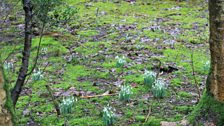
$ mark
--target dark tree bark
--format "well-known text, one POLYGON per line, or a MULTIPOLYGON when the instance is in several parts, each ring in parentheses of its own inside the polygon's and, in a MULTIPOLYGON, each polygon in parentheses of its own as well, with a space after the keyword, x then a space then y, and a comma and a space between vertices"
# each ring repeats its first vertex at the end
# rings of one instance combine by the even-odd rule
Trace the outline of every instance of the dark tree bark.
POLYGON ((224 101, 224 1, 222 0, 209 0, 209 13, 210 19, 209 17, 210 27, 210 37, 209 42, 210 46, 211 58, 211 67, 210 72, 207 83, 207 90, 209 94, 213 96, 216 100, 220 101, 224 101))
POLYGON ((32 7, 31 0, 23 0, 23 8, 25 12, 25 37, 24 46, 22 62, 21 68, 20 68, 18 77, 16 83, 16 84, 11 93, 12 100, 14 105, 15 106, 18 99, 24 83, 27 75, 29 63, 29 59, 31 50, 32 34, 32 7))

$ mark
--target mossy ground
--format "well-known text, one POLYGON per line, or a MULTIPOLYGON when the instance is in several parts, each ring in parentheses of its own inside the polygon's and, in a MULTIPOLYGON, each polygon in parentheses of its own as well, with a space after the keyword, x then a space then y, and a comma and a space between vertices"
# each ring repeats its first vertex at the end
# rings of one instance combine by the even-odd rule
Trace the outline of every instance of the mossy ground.
POLYGON ((188 117, 192 124, 195 125, 203 125, 205 123, 212 122, 216 125, 219 126, 223 126, 224 124, 224 113, 223 106, 224 108, 224 103, 218 102, 218 101, 214 99, 215 98, 211 96, 207 93, 205 91, 199 103, 194 109, 190 116, 188 117))
MULTIPOLYGON (((194 3, 190 2, 176 2, 169 0, 146 2, 148 1, 138 1, 133 4, 124 1, 120 2, 87 2, 84 0, 65 0, 68 4, 79 8, 77 19, 70 23, 70 27, 75 29, 71 31, 64 32, 60 37, 44 36, 41 46, 41 53, 38 62, 38 68, 44 71, 44 80, 34 81, 30 78, 25 85, 16 107, 16 114, 19 119, 17 124, 22 125, 29 123, 33 123, 43 125, 62 125, 65 119, 61 116, 57 116, 50 96, 44 85, 49 85, 52 89, 57 100, 62 100, 62 96, 72 95, 79 100, 75 105, 73 113, 68 115, 68 124, 85 126, 90 125, 94 126, 103 125, 102 118, 102 111, 103 107, 109 104, 116 109, 116 113, 118 117, 115 125, 148 125, 153 126, 160 125, 160 121, 180 121, 192 111, 192 107, 196 104, 198 96, 194 78, 192 74, 192 59, 193 59, 196 78, 201 91, 203 89, 208 71, 204 70, 205 63, 209 61, 208 44, 208 20, 207 3, 202 1, 194 3), (161 73, 160 77, 164 79, 168 89, 166 97, 162 99, 155 99, 147 87, 143 83, 143 74, 145 69, 156 71, 158 66, 154 59, 160 59, 162 64, 160 69, 161 73), (125 103, 118 100, 118 95, 98 97, 87 99, 79 97, 83 95, 93 96, 109 92, 112 93, 118 93, 119 89, 118 85, 125 83, 132 85, 134 94, 129 102, 125 103), (116 68, 116 56, 127 56, 127 62, 123 68, 116 68), (152 111, 147 122, 144 121, 148 113, 150 107, 152 111), (97 7, 99 10, 97 15, 96 13, 97 7)), ((7 39, 0 43, 1 58, 4 59, 13 51, 15 52, 6 60, 14 63, 15 68, 14 72, 5 72, 12 88, 15 83, 16 77, 20 65, 23 40, 21 36, 17 36, 18 40, 7 41, 7 39)), ((36 54, 39 37, 34 37, 30 62, 32 68, 36 54)), ((11 21, 12 24, 20 24, 22 17, 17 17, 16 20, 11 21)), ((3 32, 9 34, 14 32, 11 28, 3 32)), ((10 16, 14 17, 16 14, 12 13, 10 16)), ((19 25, 11 25, 10 27, 16 27, 19 25)), ((55 32, 60 29, 54 29, 55 32)))

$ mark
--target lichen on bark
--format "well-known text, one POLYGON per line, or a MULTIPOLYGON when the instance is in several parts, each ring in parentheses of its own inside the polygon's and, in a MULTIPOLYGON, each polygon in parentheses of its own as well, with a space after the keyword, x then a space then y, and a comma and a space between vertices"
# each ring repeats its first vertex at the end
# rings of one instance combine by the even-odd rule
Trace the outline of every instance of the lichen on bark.
POLYGON ((224 55, 223 57, 224 53, 224 1, 222 0, 210 0, 209 3, 209 13, 210 19, 209 17, 210 29, 210 37, 209 41, 211 56, 211 73, 209 76, 209 82, 207 87, 207 91, 211 93, 214 97, 216 99, 219 101, 224 101, 224 55))
POLYGON ((206 90, 201 99, 199 103, 195 108, 189 117, 189 119, 194 126, 203 125, 207 122, 211 122, 218 126, 223 126, 224 124, 224 70, 224 0, 209 0, 209 14, 210 32, 210 36, 209 41, 211 56, 211 67, 210 72, 207 79, 206 86, 206 90))
POLYGON ((7 85, 5 85, 4 76, 3 72, 1 68, 1 64, 0 67, 0 126, 12 126, 14 121, 13 120, 13 116, 12 116, 14 112, 14 110, 12 106, 11 98, 9 93, 9 89, 7 85))

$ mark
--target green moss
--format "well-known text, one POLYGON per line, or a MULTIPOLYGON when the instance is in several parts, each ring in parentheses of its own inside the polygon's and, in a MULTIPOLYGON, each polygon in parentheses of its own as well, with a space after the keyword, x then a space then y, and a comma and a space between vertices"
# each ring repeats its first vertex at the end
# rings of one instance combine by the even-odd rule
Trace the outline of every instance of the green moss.
POLYGON ((128 69, 133 70, 142 70, 146 69, 150 70, 152 66, 150 65, 152 64, 145 64, 147 65, 143 64, 136 64, 134 65, 129 67, 128 69))
POLYGON ((84 55, 87 55, 99 53, 97 52, 99 51, 105 48, 105 47, 107 48, 111 47, 111 44, 108 42, 87 42, 82 45, 74 49, 74 51, 75 51, 84 55))
POLYGON ((187 114, 192 111, 192 107, 183 105, 184 106, 176 106, 176 110, 184 114, 187 114))
MULTIPOLYGON (((134 95, 130 103, 124 104, 117 102, 118 96, 112 96, 98 97, 90 99, 79 99, 74 113, 69 116, 69 125, 102 125, 102 120, 100 114, 102 107, 110 103, 117 109, 116 113, 122 116, 118 120, 117 125, 143 125, 148 107, 145 100, 148 96, 153 108, 159 108, 159 110, 155 109, 149 119, 149 121, 144 124, 154 126, 159 125, 165 115, 165 120, 178 121, 187 113, 191 111, 191 107, 185 106, 177 106, 166 104, 167 99, 160 99, 159 102, 152 98, 148 90, 143 84, 143 79, 142 74, 144 69, 155 69, 152 59, 159 57, 163 64, 175 64, 179 71, 161 75, 165 78, 169 78, 169 75, 176 76, 171 81, 171 85, 181 87, 183 82, 189 83, 193 80, 190 55, 192 50, 187 47, 180 45, 191 45, 200 43, 205 44, 203 40, 207 40, 206 35, 202 35, 203 38, 194 37, 196 34, 201 36, 196 29, 192 29, 197 23, 202 34, 208 34, 208 27, 204 30, 204 26, 207 22, 207 18, 199 18, 203 15, 207 15, 202 7, 194 6, 185 1, 176 3, 175 1, 167 0, 161 1, 157 0, 149 1, 140 0, 133 4, 118 0, 104 2, 94 1, 86 2, 86 0, 65 0, 66 4, 79 8, 78 20, 77 18, 70 27, 75 26, 74 31, 77 35, 74 34, 69 37, 65 36, 58 39, 48 37, 44 37, 41 47, 48 47, 47 57, 47 61, 51 63, 46 69, 44 81, 29 82, 27 86, 32 88, 32 92, 29 96, 21 96, 17 106, 18 111, 17 115, 22 118, 19 125, 25 125, 31 118, 22 116, 23 109, 28 103, 31 94, 32 102, 28 108, 33 110, 34 121, 43 125, 63 125, 64 121, 63 117, 57 117, 51 102, 48 101, 49 99, 41 95, 46 90, 44 86, 47 82, 52 86, 53 90, 59 89, 66 90, 73 86, 78 91, 86 92, 90 91, 96 94, 101 94, 113 86, 114 81, 119 80, 125 81, 136 86, 133 90, 134 95), (141 57, 150 59, 142 64, 132 64, 131 59, 125 68, 116 68, 116 61, 114 57, 123 53, 129 57, 136 57, 135 52, 141 57), (178 41, 172 50, 162 42, 166 39, 175 39, 169 32, 175 28, 181 28, 177 37, 178 41), (72 49, 71 53, 80 54, 70 63, 65 63, 64 54, 69 55, 67 48, 72 49), (161 26, 161 30, 150 31, 148 28, 153 25, 157 25, 161 26), (152 40, 156 38, 161 38, 158 42, 151 41, 147 42, 139 42, 146 37, 152 40), (92 42, 94 36, 100 35, 106 35, 98 38, 99 42, 92 42), (160 111, 166 108, 163 106, 174 108, 174 111, 160 111), (143 49, 136 49, 136 44, 142 45, 143 49), (105 84, 105 82, 99 82, 102 78, 111 84, 105 84), (129 43, 124 41, 130 38, 134 40, 129 43), (95 15, 97 7, 99 10, 99 16, 95 15), (92 85, 96 80, 99 84, 95 86, 92 85), (128 27, 134 25, 134 29, 128 27), (122 47, 128 47, 124 51, 122 47), (37 116, 36 112, 42 114, 37 116), (200 8, 204 12, 198 11, 200 8), (181 7, 176 10, 177 6, 181 7), (128 38, 124 36, 128 34, 128 38), (137 121, 134 121, 135 116, 137 121), (169 117, 174 114, 175 116, 169 117), (166 113, 168 112, 168 118, 166 113)), ((200 49, 205 47, 198 46, 194 51, 195 68, 198 82, 202 81, 201 74, 206 75, 207 73, 203 68, 203 63, 209 59, 204 50, 200 49)), ((0 47, 4 60, 13 49, 11 44, 6 44, 0 47)), ((34 38, 33 43, 31 59, 31 65, 36 52, 39 38, 34 38)), ((178 92, 179 99, 186 98, 190 99, 192 95, 186 92, 178 92)), ((21 59, 21 53, 17 53, 15 57, 17 58, 15 66, 21 66, 17 59, 21 59)), ((15 49, 19 52, 23 46, 22 43, 15 49)), ((44 64, 45 61, 40 57, 38 64, 44 64)), ((11 32, 16 26, 13 27, 4 33, 11 32)), ((168 91, 168 97, 172 95, 172 91, 168 91)), ((137 62, 136 58, 133 62, 137 62)))
POLYGON ((113 32, 107 36, 107 38, 114 39, 119 36, 119 33, 115 32, 113 32))
POLYGON ((128 75, 123 78, 127 81, 125 82, 132 82, 139 83, 143 83, 143 76, 141 75, 135 74, 131 74, 133 75, 128 75))
POLYGON ((48 115, 47 117, 43 116, 44 117, 38 117, 34 118, 37 120, 34 120, 42 124, 43 125, 51 125, 49 126, 54 125, 63 125, 64 123, 64 118, 60 118, 54 115, 48 115))
POLYGON ((149 30, 145 30, 143 31, 144 35, 145 35, 150 38, 163 38, 163 37, 165 34, 160 31, 153 32, 149 30))
POLYGON ((25 104, 29 101, 30 97, 28 96, 20 96, 16 106, 17 110, 18 108, 22 108, 22 107, 27 105, 25 104))
POLYGON ((80 65, 76 65, 74 66, 70 64, 68 64, 66 68, 66 72, 64 73, 63 77, 66 81, 70 83, 73 82, 71 83, 77 82, 77 77, 81 77, 90 75, 92 72, 89 68, 88 70, 85 66, 80 65))
POLYGON ((194 37, 190 38, 189 39, 188 41, 193 44, 200 44, 204 41, 201 41, 196 38, 192 38, 194 37))
POLYGON ((145 116, 139 115, 137 116, 135 116, 136 121, 144 122, 145 120, 145 116))
POLYGON ((144 125, 151 126, 160 126, 160 121, 161 123, 162 119, 154 117, 155 116, 150 116, 148 120, 144 125))
POLYGON ((189 93, 184 91, 180 91, 176 94, 178 94, 178 96, 188 98, 192 97, 193 96, 189 93))
POLYGON ((188 118, 193 125, 196 125, 203 122, 203 120, 209 120, 207 119, 213 120, 214 124, 218 126, 223 126, 224 124, 224 103, 219 102, 216 100, 211 96, 205 92, 204 93, 202 97, 201 97, 200 101, 197 106, 194 107, 194 109, 188 118))
MULTIPOLYGON (((131 118, 133 116, 134 112, 131 110, 127 110, 125 114, 125 115, 127 118, 131 118)), ((137 116, 136 117, 137 119, 137 116)))
POLYGON ((32 96, 31 101, 32 103, 46 101, 38 95, 36 94, 32 94, 31 98, 32 96))
POLYGON ((98 87, 97 86, 93 86, 93 82, 85 81, 86 82, 81 82, 79 83, 80 87, 82 87, 84 91, 89 91, 93 92, 97 94, 103 93, 105 92, 98 87))
POLYGON ((114 61, 108 61, 103 63, 102 66, 107 69, 114 68, 115 68, 116 64, 116 63, 115 59, 114 61))
MULTIPOLYGON (((15 126, 17 126, 16 115, 12 99, 11 98, 11 88, 6 79, 4 82, 4 89, 6 92, 6 102, 4 106, 6 107, 4 108, 8 108, 6 109, 10 111, 8 112, 10 112, 12 117, 12 121, 15 126)), ((4 71, 2 71, 2 67, 0 63, 0 72, 4 72, 3 73, 3 80, 5 76, 5 75, 4 71)))
MULTIPOLYGON (((19 45, 13 45, 15 47, 11 47, 13 46, 11 45, 5 45, 0 48, 1 53, 0 54, 0 58, 1 60, 5 60, 9 55, 10 53, 15 52, 16 52, 22 49, 22 45, 18 44, 19 45)), ((21 53, 18 53, 17 52, 16 57, 20 58, 22 55, 21 53)))
POLYGON ((36 110, 33 112, 53 112, 55 108, 54 107, 53 102, 52 104, 48 103, 47 105, 40 105, 33 108, 31 109, 36 110))
POLYGON ((176 86, 181 86, 182 80, 179 78, 175 78, 171 80, 171 85, 176 86))
MULTIPOLYGON (((47 48, 47 53, 52 55, 55 56, 59 56, 68 52, 68 50, 62 45, 63 43, 58 41, 55 39, 51 37, 43 37, 42 40, 41 45, 41 49, 43 48, 47 48)), ((32 41, 32 49, 36 49, 38 47, 39 43, 39 38, 37 37, 38 38, 34 38, 32 41)), ((36 54, 36 51, 33 51, 34 54, 36 54)))
POLYGON ((85 116, 87 117, 73 119, 69 121, 70 126, 71 125, 75 125, 73 126, 78 125, 86 125, 86 126, 90 125, 97 126, 102 126, 103 125, 102 120, 101 118, 97 118, 91 117, 85 116))
POLYGON ((183 115, 179 114, 176 114, 173 119, 175 120, 173 121, 181 121, 179 120, 183 119, 183 115))
MULTIPOLYGON (((31 118, 27 117, 21 117, 23 118, 19 118, 17 122, 19 124, 26 124, 29 120, 31 118)), ((19 115, 18 114, 18 116, 19 116, 19 115)))
MULTIPOLYGON (((33 84, 32 87, 36 89, 45 89, 46 81, 44 80, 39 80, 37 81, 33 81, 32 84, 33 84)), ((44 79, 47 79, 49 78, 46 78, 46 75, 44 79)))
POLYGON ((107 79, 111 79, 111 75, 107 72, 97 72, 96 70, 96 74, 95 74, 92 76, 96 78, 107 79))
POLYGON ((94 30, 87 30, 83 31, 79 31, 78 34, 82 36, 87 37, 98 35, 98 31, 94 30))
POLYGON ((193 51, 193 56, 194 66, 195 72, 200 73, 205 73, 205 71, 203 69, 204 64, 208 61, 208 57, 205 52, 205 50, 192 50, 182 46, 176 46, 176 49, 168 49, 163 52, 166 57, 165 59, 161 59, 162 61, 167 62, 175 62, 177 66, 182 66, 184 69, 183 73, 185 73, 192 76, 192 67, 191 63, 192 61, 191 56, 193 51))

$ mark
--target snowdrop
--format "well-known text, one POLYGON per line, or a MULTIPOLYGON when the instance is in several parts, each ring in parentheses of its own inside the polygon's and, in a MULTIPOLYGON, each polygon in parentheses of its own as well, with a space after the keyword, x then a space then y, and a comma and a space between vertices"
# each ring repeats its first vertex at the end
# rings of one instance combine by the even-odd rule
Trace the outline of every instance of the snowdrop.
POLYGON ((208 62, 205 62, 203 66, 203 70, 207 72, 208 70, 209 72, 210 66, 210 61, 206 61, 208 62))
POLYGON ((14 66, 13 62, 6 62, 8 61, 4 62, 4 69, 8 71, 13 71, 14 67, 14 66))
POLYGON ((44 78, 41 71, 40 70, 39 68, 38 71, 34 70, 34 73, 32 75, 32 80, 35 81, 40 80, 44 78))
POLYGON ((116 116, 114 112, 116 110, 114 109, 113 108, 109 106, 109 103, 105 108, 104 106, 103 113, 103 121, 104 125, 109 126, 113 125, 113 123, 115 122, 115 118, 116 116))
POLYGON ((143 76, 144 76, 144 84, 150 87, 150 89, 155 81, 156 77, 156 73, 152 71, 145 70, 145 72, 143 76))
POLYGON ((153 97, 160 98, 164 97, 166 92, 166 88, 164 80, 159 79, 155 81, 154 85, 152 85, 152 90, 151 88, 152 94, 155 96, 153 97))
POLYGON ((119 67, 117 68, 122 67, 123 67, 126 62, 125 58, 126 59, 123 55, 122 57, 116 56, 115 59, 117 60, 116 67, 119 67))
POLYGON ((135 46, 137 50, 141 50, 144 46, 143 45, 139 45, 139 44, 135 46))
POLYGON ((121 89, 119 93, 119 99, 123 101, 129 101, 132 94, 133 94, 132 89, 133 88, 129 85, 123 85, 122 84, 121 89))
POLYGON ((61 114, 67 114, 72 112, 72 107, 73 107, 75 102, 78 102, 76 101, 78 100, 73 98, 75 97, 71 96, 66 98, 64 96, 62 101, 63 102, 59 104, 59 106, 61 114))
POLYGON ((45 47, 41 49, 41 54, 43 55, 47 54, 48 50, 48 49, 49 48, 45 47))

